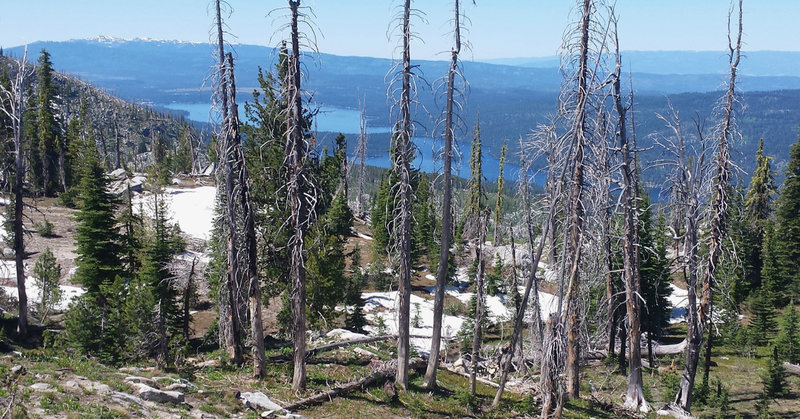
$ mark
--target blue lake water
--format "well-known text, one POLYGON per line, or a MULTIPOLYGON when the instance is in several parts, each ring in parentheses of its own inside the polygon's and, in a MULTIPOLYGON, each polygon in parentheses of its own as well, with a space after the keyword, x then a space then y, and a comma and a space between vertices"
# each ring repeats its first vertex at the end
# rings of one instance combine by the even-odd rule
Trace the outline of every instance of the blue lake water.
MULTIPOLYGON (((356 110, 322 106, 314 120, 316 124, 316 130, 322 132, 330 132, 348 134, 358 134, 360 130, 360 112, 356 110)), ((414 137, 413 141, 416 146, 416 158, 413 165, 422 171, 432 173, 442 173, 443 163, 440 158, 436 158, 444 147, 442 138, 420 137, 414 137)), ((166 108, 185 111, 189 113, 188 119, 200 122, 209 122, 211 115, 211 105, 207 103, 173 103, 159 106, 166 108)), ((466 151, 461 153, 460 159, 456 158, 453 162, 453 174, 468 178, 470 174, 469 161, 469 139, 465 139, 463 143, 459 144, 459 149, 466 151)), ((499 159, 484 152, 483 157, 483 166, 484 176, 488 179, 493 180, 497 179, 499 172, 499 159)), ((519 175, 520 165, 513 162, 519 158, 509 155, 505 167, 504 178, 517 181, 519 175)), ((374 156, 376 152, 371 149, 372 157, 367 157, 367 164, 385 168, 389 168, 391 163, 387 152, 385 156, 374 156)), ((391 128, 384 126, 371 126, 368 118, 367 125, 367 133, 389 133, 391 128)), ((530 173, 530 177, 536 183, 540 185, 544 184, 545 176, 541 173, 530 173)), ((240 118, 244 119, 244 106, 239 106, 240 118)))

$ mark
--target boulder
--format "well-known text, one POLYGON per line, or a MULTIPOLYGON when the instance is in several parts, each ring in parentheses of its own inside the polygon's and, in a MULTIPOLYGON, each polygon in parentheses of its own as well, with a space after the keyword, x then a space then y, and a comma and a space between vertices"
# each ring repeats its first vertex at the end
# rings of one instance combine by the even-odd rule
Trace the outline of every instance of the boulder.
POLYGON ((144 400, 162 403, 174 403, 179 404, 184 402, 184 394, 176 391, 162 391, 141 383, 136 383, 137 388, 137 396, 144 400))
POLYGON ((39 391, 49 391, 53 389, 52 385, 48 383, 38 382, 40 383, 36 383, 29 386, 32 390, 39 391))
POLYGON ((239 396, 245 406, 251 409, 259 411, 267 410, 276 411, 283 411, 284 409, 279 405, 272 401, 268 396, 261 392, 243 392, 239 396))

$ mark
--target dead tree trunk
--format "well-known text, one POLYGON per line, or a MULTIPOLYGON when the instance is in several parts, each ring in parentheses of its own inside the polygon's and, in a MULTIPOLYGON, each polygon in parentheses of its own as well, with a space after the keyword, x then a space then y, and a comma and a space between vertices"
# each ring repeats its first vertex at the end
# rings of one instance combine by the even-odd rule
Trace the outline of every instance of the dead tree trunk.
POLYGON ((250 314, 251 336, 253 343, 253 375, 258 378, 263 378, 266 374, 266 367, 262 319, 261 294, 257 262, 257 246, 252 205, 249 186, 250 182, 241 145, 241 138, 239 130, 238 106, 236 102, 236 88, 234 72, 233 57, 230 51, 227 55, 227 64, 230 100, 229 98, 230 111, 227 137, 233 150, 233 155, 236 159, 236 166, 238 170, 238 198, 243 220, 243 229, 248 285, 248 294, 250 314))
POLYGON ((219 91, 218 96, 221 107, 222 125, 221 134, 222 138, 219 154, 219 166, 224 174, 225 195, 223 209, 225 213, 227 239, 226 244, 227 255, 226 278, 227 307, 220 311, 227 314, 224 319, 220 318, 220 328, 224 330, 225 344, 229 359, 234 363, 238 365, 242 363, 242 353, 241 326, 238 303, 239 286, 241 283, 238 266, 237 231, 235 199, 235 177, 236 171, 233 166, 236 160, 232 153, 231 145, 227 134, 229 119, 227 73, 225 60, 224 43, 220 0, 216 0, 216 20, 218 40, 218 57, 219 91))
POLYGON ((623 239, 623 274, 625 281, 625 289, 628 324, 629 355, 628 360, 628 384, 626 393, 625 408, 647 412, 651 409, 644 397, 642 376, 641 345, 640 296, 641 292, 639 271, 637 215, 638 209, 635 174, 635 151, 631 146, 627 133, 626 109, 623 105, 620 85, 621 65, 616 27, 616 18, 612 17, 614 25, 614 33, 616 48, 616 65, 613 81, 613 93, 614 103, 618 119, 617 124, 617 131, 622 160, 621 165, 622 183, 621 200, 623 207, 624 230, 623 239))
POLYGON ((190 308, 194 286, 194 278, 195 270, 198 259, 193 257, 191 268, 187 280, 187 285, 184 292, 183 305, 183 335, 187 342, 190 340, 190 323, 191 321, 190 308))
POLYGON ((363 202, 364 190, 364 185, 366 177, 366 163, 367 145, 368 137, 366 125, 366 112, 365 105, 362 105, 360 116, 360 132, 358 144, 358 149, 357 153, 360 159, 359 176, 358 193, 356 201, 357 203, 358 216, 362 218, 367 206, 365 202, 363 202))
MULTIPOLYGON (((522 328, 529 298, 532 290, 534 294, 534 320, 538 334, 538 341, 544 350, 545 345, 542 324, 540 306, 538 298, 538 286, 536 274, 538 265, 545 245, 545 239, 540 240, 535 252, 534 247, 533 221, 532 220, 528 187, 528 165, 523 151, 521 157, 522 163, 521 167, 522 181, 520 185, 523 197, 523 204, 526 215, 526 224, 531 265, 520 304, 515 314, 515 322, 509 345, 509 349, 506 353, 506 358, 501 360, 502 367, 498 390, 491 405, 495 408, 499 403, 505 388, 513 357, 513 349, 521 339, 522 328)), ((552 225, 552 220, 555 216, 556 206, 551 204, 548 217, 544 225, 542 237, 546 237, 552 225)), ((556 193, 560 193, 560 188, 556 187, 556 193)), ((562 179, 564 175, 563 169, 561 175, 562 179)), ((543 362, 542 371, 545 367, 543 362)))
POLYGON ((476 253, 477 263, 477 269, 475 285, 476 308, 473 327, 473 335, 471 356, 470 363, 470 394, 476 395, 476 379, 479 363, 480 351, 482 339, 482 323, 484 307, 484 285, 485 263, 483 252, 483 246, 486 238, 486 234, 488 214, 482 214, 479 224, 478 240, 476 253))
POLYGON ((458 64, 458 57, 461 45, 460 38, 460 23, 459 0, 455 0, 454 7, 455 11, 454 18, 455 45, 451 52, 451 61, 448 75, 444 135, 445 142, 444 149, 442 222, 440 240, 440 251, 437 269, 437 280, 434 301, 433 323, 431 347, 423 386, 427 388, 435 387, 441 344, 441 334, 445 289, 447 281, 451 241, 452 207, 452 162, 454 130, 454 98, 455 80, 458 64))
POLYGON ((568 285, 566 297, 565 323, 567 355, 566 364, 566 391, 569 398, 578 398, 580 391, 580 326, 581 322, 579 304, 580 263, 584 229, 583 189, 584 189, 585 150, 587 139, 587 105, 589 93, 589 68, 588 57, 591 20, 593 5, 591 0, 584 0, 582 13, 579 64, 577 83, 577 105, 575 111, 573 142, 574 149, 572 158, 573 170, 570 189, 568 221, 568 240, 565 244, 565 253, 571 262, 568 272, 568 285))
POLYGON ((411 114, 411 83, 412 69, 410 61, 410 51, 411 33, 410 26, 411 0, 405 0, 402 13, 402 36, 403 40, 401 70, 401 86, 399 106, 400 117, 397 125, 399 130, 396 134, 396 140, 393 169, 398 180, 395 197, 400 199, 394 216, 398 238, 397 243, 397 250, 399 257, 399 285, 398 294, 399 298, 398 329, 396 386, 402 389, 408 389, 409 335, 410 295, 411 281, 411 221, 412 217, 411 200, 411 175, 410 171, 411 149, 410 145, 412 125, 411 114))
POLYGON ((23 120, 25 112, 24 105, 25 101, 24 96, 25 91, 26 75, 27 45, 23 57, 19 62, 16 76, 8 91, 0 85, 0 91, 6 98, 9 108, 0 108, 11 120, 14 138, 15 156, 15 172, 13 188, 14 198, 14 214, 13 227, 14 241, 13 246, 15 254, 15 268, 18 296, 18 333, 22 336, 26 336, 28 332, 28 307, 24 266, 25 249, 24 242, 23 217, 24 203, 23 199, 24 187, 25 163, 23 143, 23 120))
POLYGON ((288 197, 291 214, 289 223, 292 234, 290 239, 291 257, 290 275, 292 286, 290 298, 293 327, 293 372, 292 389, 297 390, 305 389, 306 381, 305 359, 306 343, 306 278, 304 242, 305 238, 307 217, 309 209, 305 197, 306 187, 305 183, 304 165, 307 149, 302 126, 302 113, 300 55, 298 21, 298 11, 301 0, 288 0, 291 13, 291 53, 289 57, 287 92, 288 109, 287 126, 287 145, 288 197))
MULTIPOLYGON (((711 337, 713 332, 711 310, 714 286, 722 249, 723 242, 727 234, 728 205, 730 198, 729 193, 730 163, 729 138, 734 135, 735 130, 733 116, 736 94, 735 90, 737 70, 740 58, 742 31, 742 0, 738 1, 738 31, 735 45, 730 38, 730 13, 728 18, 729 26, 729 55, 730 73, 728 87, 724 100, 723 116, 720 125, 715 166, 716 172, 714 180, 715 193, 711 208, 711 228, 709 244, 709 259, 703 282, 703 287, 700 311, 700 321, 708 331, 709 335, 706 348, 706 360, 710 361, 712 345, 711 337)), ((710 362, 706 362, 704 366, 703 383, 707 383, 709 374, 710 362)))

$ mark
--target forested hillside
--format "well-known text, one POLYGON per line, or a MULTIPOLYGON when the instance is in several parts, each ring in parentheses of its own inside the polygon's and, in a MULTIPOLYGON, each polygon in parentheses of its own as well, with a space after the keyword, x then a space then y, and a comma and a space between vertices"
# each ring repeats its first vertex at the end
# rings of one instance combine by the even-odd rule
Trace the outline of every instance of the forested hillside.
POLYGON ((707 17, 727 23, 723 69, 702 76, 627 75, 623 19, 611 0, 575 0, 558 59, 559 70, 465 62, 475 2, 454 1, 448 16, 450 49, 445 62, 417 61, 413 33, 427 2, 397 1, 390 30, 399 60, 324 56, 319 70, 309 71, 316 3, 288 0, 274 22, 276 48, 253 62, 249 46, 232 44, 237 29, 229 2, 214 0, 208 5, 212 44, 104 39, 51 44, 62 52, 51 56, 47 49, 21 60, 0 56, 0 208, 0 412, 12 417, 570 417, 796 417, 800 411, 800 317, 797 306, 800 276, 800 90, 746 91, 748 83, 794 83, 794 75, 745 76, 747 14, 743 0, 733 0, 727 15, 707 17), (114 75, 118 93, 156 102, 191 98, 210 111, 213 137, 205 142, 187 121, 123 101, 80 80, 54 72, 64 51, 92 84, 114 75), (345 134, 317 129, 321 105, 355 108, 359 126, 345 134), (77 56, 100 50, 94 75, 77 56), (203 91, 193 86, 200 67, 210 74, 203 91), (722 84, 698 93, 684 90, 707 85, 712 78, 722 84), (389 163, 377 168, 375 155, 389 163))

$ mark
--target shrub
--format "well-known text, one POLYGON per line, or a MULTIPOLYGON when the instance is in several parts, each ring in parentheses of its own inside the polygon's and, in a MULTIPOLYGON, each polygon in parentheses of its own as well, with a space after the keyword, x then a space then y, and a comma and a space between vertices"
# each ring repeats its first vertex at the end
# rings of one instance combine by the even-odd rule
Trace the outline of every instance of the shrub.
POLYGON ((54 231, 54 226, 49 220, 45 219, 42 223, 35 222, 34 226, 38 234, 39 234, 43 237, 54 237, 53 229, 54 231))

